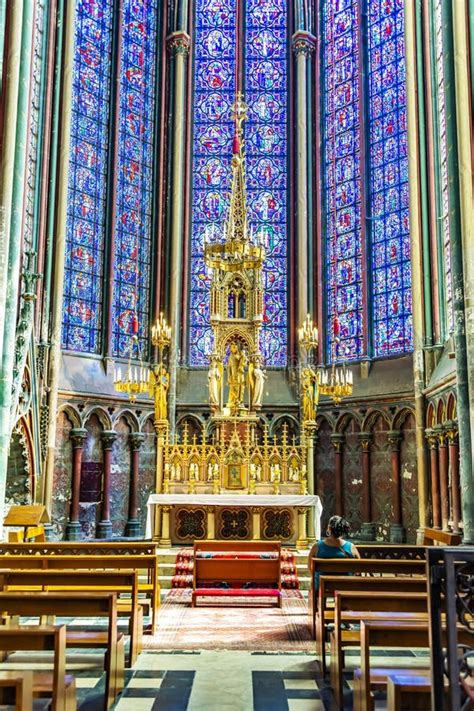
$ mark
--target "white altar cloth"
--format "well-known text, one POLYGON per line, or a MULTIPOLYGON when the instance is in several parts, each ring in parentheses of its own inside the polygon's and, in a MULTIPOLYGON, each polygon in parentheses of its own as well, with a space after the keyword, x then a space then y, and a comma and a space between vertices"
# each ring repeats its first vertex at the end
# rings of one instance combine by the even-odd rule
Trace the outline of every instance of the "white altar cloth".
POLYGON ((313 512, 316 538, 320 539, 320 520, 322 509, 320 498, 315 495, 243 494, 151 494, 147 502, 146 537, 151 538, 153 534, 152 527, 152 512, 153 506, 192 505, 233 506, 238 507, 246 506, 271 507, 309 507, 313 512))

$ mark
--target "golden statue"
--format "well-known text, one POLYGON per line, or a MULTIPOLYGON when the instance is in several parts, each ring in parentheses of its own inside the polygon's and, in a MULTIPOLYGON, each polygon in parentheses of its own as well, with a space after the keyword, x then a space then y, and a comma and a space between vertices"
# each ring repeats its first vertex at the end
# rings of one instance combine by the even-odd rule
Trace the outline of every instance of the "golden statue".
POLYGON ((218 364, 218 359, 215 357, 211 357, 211 366, 208 373, 209 401, 212 409, 218 409, 220 406, 221 378, 221 373, 218 364))
POLYGON ((165 366, 162 364, 155 366, 153 372, 152 395, 155 401, 155 420, 160 421, 167 420, 168 415, 167 410, 167 399, 170 381, 170 376, 165 366))
POLYGON ((243 406, 245 390, 245 380, 247 359, 244 351, 239 348, 238 344, 235 341, 230 344, 230 354, 227 366, 227 379, 229 388, 228 401, 227 406, 232 410, 236 410, 243 406))
POLYGON ((261 365, 261 357, 254 357, 254 366, 251 374, 252 390, 251 405, 252 409, 261 409, 264 391, 264 386, 267 376, 261 365))
POLYGON ((302 403, 303 421, 314 421, 316 418, 316 411, 318 400, 317 376, 312 367, 308 365, 302 370, 301 377, 302 403))

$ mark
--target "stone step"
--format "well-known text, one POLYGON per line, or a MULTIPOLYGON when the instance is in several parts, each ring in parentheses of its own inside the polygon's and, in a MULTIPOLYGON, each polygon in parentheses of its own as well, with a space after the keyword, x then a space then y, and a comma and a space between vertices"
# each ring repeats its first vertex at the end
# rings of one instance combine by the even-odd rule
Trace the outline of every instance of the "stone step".
MULTIPOLYGON (((159 574, 159 580, 160 586, 162 590, 167 590, 171 589, 173 574, 167 575, 163 575, 159 574)), ((305 591, 309 590, 310 584, 310 577, 299 577, 299 586, 300 590, 305 591)))

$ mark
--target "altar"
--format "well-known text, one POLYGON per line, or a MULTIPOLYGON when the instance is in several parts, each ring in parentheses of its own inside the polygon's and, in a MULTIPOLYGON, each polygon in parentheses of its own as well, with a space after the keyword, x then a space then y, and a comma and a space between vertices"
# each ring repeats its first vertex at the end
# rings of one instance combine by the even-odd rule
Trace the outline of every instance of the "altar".
POLYGON ((318 496, 311 495, 237 494, 183 494, 152 494, 147 501, 147 515, 146 536, 159 542, 159 546, 166 547, 172 545, 189 544, 196 540, 277 540, 303 548, 307 546, 309 537, 313 539, 314 534, 319 538, 322 507, 318 496))

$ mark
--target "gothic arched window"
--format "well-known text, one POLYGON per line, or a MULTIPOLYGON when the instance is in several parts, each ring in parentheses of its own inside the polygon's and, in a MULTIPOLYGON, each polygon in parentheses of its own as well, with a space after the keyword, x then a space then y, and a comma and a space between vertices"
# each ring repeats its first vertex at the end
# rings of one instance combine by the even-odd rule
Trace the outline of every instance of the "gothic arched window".
POLYGON ((287 118, 288 13, 286 0, 247 0, 243 3, 231 0, 195 0, 193 127, 193 184, 189 306, 190 314, 189 358, 191 365, 208 365, 208 356, 212 350, 212 336, 209 324, 209 278, 202 256, 205 237, 220 238, 227 207, 230 184, 230 163, 233 128, 230 111, 236 95, 236 72, 241 71, 246 101, 249 106, 249 117, 245 127, 247 170, 247 198, 250 224, 267 243, 267 257, 264 270, 265 304, 261 343, 267 365, 285 365, 287 356, 287 118), (237 17, 237 8, 243 13, 242 32, 237 17))
POLYGON ((147 347, 150 306, 151 238, 152 222, 152 181, 157 43, 157 0, 123 0, 121 15, 119 5, 111 0, 78 0, 76 6, 75 52, 73 77, 72 112, 65 276, 65 308, 62 339, 63 347, 69 350, 128 357, 136 335, 143 350, 147 347))
POLYGON ((403 0, 324 0, 322 18, 322 69, 323 83, 322 122, 325 143, 323 151, 323 194, 325 209, 327 266, 326 275, 327 357, 329 361, 346 361, 399 354, 412 350, 411 281, 409 231, 403 0))

